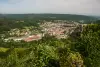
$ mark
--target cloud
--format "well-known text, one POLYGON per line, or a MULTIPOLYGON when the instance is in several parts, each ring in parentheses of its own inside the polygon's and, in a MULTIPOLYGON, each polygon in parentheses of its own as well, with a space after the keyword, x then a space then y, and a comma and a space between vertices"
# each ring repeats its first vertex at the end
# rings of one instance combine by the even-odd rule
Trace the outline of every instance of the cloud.
POLYGON ((100 4, 100 1, 98 0, 8 0, 8 3, 2 4, 0 6, 0 12, 3 13, 66 13, 79 14, 83 14, 96 15, 100 15, 100 6, 99 8, 100 4))
POLYGON ((13 4, 22 2, 24 0, 8 0, 8 3, 13 4))

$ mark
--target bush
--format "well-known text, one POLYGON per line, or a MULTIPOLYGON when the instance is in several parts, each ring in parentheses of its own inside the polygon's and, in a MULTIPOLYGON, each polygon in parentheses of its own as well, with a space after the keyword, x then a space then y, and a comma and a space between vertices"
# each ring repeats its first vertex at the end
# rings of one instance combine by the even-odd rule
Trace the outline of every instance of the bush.
POLYGON ((77 39, 76 43, 74 45, 75 48, 74 47, 74 51, 76 49, 78 51, 83 55, 85 64, 88 66, 86 67, 99 67, 100 65, 100 35, 99 37, 100 33, 100 25, 94 24, 95 25, 91 24, 93 25, 88 25, 88 26, 84 28, 84 30, 79 38, 80 39, 77 39))

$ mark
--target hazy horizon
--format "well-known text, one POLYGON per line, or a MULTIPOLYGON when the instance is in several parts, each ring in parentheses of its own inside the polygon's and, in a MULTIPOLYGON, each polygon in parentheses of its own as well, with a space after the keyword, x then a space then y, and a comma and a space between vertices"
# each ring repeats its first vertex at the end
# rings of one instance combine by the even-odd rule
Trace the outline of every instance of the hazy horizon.
POLYGON ((73 0, 75 1, 71 0, 0 0, 0 14, 70 14, 83 15, 87 15, 100 16, 100 6, 99 8, 100 4, 100 1, 98 0, 73 0))

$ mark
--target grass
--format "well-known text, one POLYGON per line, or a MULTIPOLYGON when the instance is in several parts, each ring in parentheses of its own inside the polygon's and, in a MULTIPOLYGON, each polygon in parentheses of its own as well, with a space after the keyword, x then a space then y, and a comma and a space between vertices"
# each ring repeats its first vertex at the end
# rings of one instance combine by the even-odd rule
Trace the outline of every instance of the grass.
MULTIPOLYGON (((0 52, 5 52, 9 50, 11 48, 6 48, 0 47, 0 52)), ((21 51, 23 51, 29 48, 14 48, 14 50, 20 52, 21 51)))
POLYGON ((0 47, 0 52, 5 52, 10 49, 8 48, 6 48, 0 47))

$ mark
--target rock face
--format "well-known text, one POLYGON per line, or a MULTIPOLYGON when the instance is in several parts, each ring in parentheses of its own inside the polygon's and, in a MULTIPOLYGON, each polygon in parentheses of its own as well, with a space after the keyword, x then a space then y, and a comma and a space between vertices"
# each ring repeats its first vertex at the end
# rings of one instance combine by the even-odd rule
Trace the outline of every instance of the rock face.
POLYGON ((84 27, 88 25, 86 24, 80 24, 73 30, 74 31, 70 33, 71 38, 72 37, 76 37, 81 35, 80 34, 83 30, 84 27))

